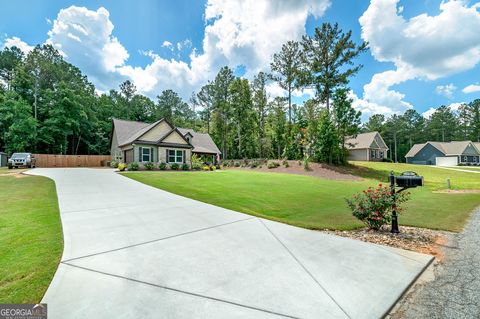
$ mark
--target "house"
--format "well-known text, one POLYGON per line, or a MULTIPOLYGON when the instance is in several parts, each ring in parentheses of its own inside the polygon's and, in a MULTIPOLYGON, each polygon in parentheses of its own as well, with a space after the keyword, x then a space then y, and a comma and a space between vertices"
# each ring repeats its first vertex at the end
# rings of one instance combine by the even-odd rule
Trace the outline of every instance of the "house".
POLYGON ((454 141, 450 142, 428 142, 421 144, 414 144, 406 155, 406 162, 412 164, 447 166, 455 166, 460 164, 469 165, 479 165, 480 161, 480 143, 476 143, 469 141, 454 141))
POLYGON ((383 139, 379 133, 375 131, 376 132, 371 132, 359 134, 355 137, 351 137, 346 140, 345 145, 349 152, 348 160, 357 161, 381 161, 385 158, 387 158, 387 153, 389 149, 383 139))
POLYGON ((189 129, 179 128, 175 127, 165 119, 160 120, 150 124, 141 122, 113 119, 112 122, 112 132, 110 141, 111 159, 125 163, 136 162, 142 163, 149 162, 181 163, 191 164, 191 155, 196 154, 199 156, 207 157, 208 161, 214 163, 221 153, 209 134, 199 133, 189 129))

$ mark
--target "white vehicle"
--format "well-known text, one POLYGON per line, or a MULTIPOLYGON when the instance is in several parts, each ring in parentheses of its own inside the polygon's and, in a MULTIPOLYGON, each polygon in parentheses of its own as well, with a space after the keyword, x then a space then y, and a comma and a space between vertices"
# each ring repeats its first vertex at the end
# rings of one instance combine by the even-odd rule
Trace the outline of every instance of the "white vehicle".
POLYGON ((8 168, 10 169, 14 168, 23 167, 34 168, 35 166, 36 160, 33 154, 29 153, 14 153, 10 158, 8 161, 8 168))

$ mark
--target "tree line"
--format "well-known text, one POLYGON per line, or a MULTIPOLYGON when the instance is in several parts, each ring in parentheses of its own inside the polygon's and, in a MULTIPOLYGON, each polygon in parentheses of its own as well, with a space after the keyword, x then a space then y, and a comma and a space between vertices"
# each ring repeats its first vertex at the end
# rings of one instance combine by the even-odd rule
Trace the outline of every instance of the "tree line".
POLYGON ((414 109, 409 109, 402 115, 393 115, 388 118, 381 114, 372 115, 369 119, 362 127, 362 131, 366 132, 373 131, 379 131, 390 150, 389 155, 390 159, 395 162, 405 162, 405 155, 414 144, 430 141, 448 142, 453 141, 462 141, 467 140, 476 142, 480 142, 480 99, 475 100, 461 105, 457 110, 453 110, 449 107, 444 105, 437 108, 429 118, 425 118, 414 109))
POLYGON ((351 38, 351 31, 344 32, 335 24, 324 23, 310 36, 306 35, 299 41, 288 41, 272 58, 269 72, 258 72, 251 81, 235 75, 229 67, 222 67, 217 75, 185 101, 175 91, 168 89, 160 93, 155 100, 138 93, 132 81, 125 81, 118 88, 98 95, 93 85, 79 69, 66 61, 51 45, 38 46, 26 55, 16 47, 0 50, 0 148, 8 152, 22 151, 62 154, 108 154, 112 118, 149 122, 164 118, 179 127, 187 127, 210 134, 222 152, 224 158, 267 158, 308 159, 334 164, 346 164, 345 139, 364 130, 380 131, 398 161, 402 161, 411 144, 428 140, 448 140, 467 137, 475 141, 480 138, 479 128, 478 100, 461 107, 461 112, 453 112, 446 107, 440 107, 428 121, 413 110, 387 118, 382 115, 374 115, 362 126, 360 120, 361 114, 352 107, 348 84, 351 77, 356 75, 363 66, 355 63, 355 59, 367 49, 368 43, 355 43, 351 38), (315 95, 301 104, 292 103, 292 94, 306 89, 313 90, 315 95), (284 90, 286 97, 271 98, 267 93, 267 85, 273 81, 284 90))

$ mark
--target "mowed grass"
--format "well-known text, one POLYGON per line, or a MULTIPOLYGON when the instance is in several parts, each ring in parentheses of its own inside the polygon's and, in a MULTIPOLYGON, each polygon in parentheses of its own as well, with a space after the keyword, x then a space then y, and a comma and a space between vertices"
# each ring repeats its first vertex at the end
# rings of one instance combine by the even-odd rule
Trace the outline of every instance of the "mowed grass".
MULTIPOLYGON (((422 176, 424 176, 425 187, 431 190, 441 190, 447 188, 447 179, 450 179, 451 188, 456 190, 471 189, 480 189, 480 174, 459 171, 457 170, 440 168, 433 166, 396 163, 372 162, 363 162, 358 161, 354 162, 351 162, 352 166, 348 168, 351 173, 357 175, 367 178, 381 179, 386 180, 390 172, 394 171, 396 175, 406 171, 413 171, 422 176)), ((463 169, 463 167, 458 167, 458 169, 463 169)))
MULTIPOLYGON (((346 203, 345 198, 351 198, 353 194, 372 186, 376 186, 385 177, 378 173, 369 171, 371 176, 376 174, 381 177, 380 181, 372 178, 365 179, 361 181, 337 181, 291 174, 263 173, 253 171, 226 170, 214 172, 134 172, 123 174, 128 177, 149 185, 177 194, 226 208, 310 229, 330 229, 349 230, 364 226, 353 217, 346 203)), ((431 187, 412 189, 412 197, 400 219, 401 224, 406 225, 454 231, 461 231, 472 210, 480 204, 480 194, 455 194, 435 193, 431 187)), ((466 185, 473 187, 475 183, 467 181, 466 185)), ((426 180, 438 180, 433 175, 426 180)), ((477 188, 480 188, 480 180, 477 180, 477 188)))
POLYGON ((53 181, 44 177, 18 175, 20 176, 0 176, 0 286, 0 303, 37 303, 41 300, 53 277, 60 259, 63 247, 63 240, 55 186, 53 181))

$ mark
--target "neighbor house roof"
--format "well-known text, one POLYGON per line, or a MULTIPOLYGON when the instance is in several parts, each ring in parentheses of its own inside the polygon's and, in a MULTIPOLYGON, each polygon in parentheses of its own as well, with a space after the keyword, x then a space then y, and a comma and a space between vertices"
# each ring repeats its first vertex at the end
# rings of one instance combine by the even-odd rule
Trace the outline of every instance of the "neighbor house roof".
POLYGON ((181 128, 177 128, 184 136, 189 133, 192 137, 190 140, 190 144, 192 144, 194 148, 193 149, 194 152, 203 153, 221 154, 221 153, 209 134, 196 132, 191 129, 181 128))
POLYGON ((441 142, 430 141, 420 144, 416 144, 412 146, 412 147, 409 151, 404 157, 413 157, 417 155, 419 151, 427 145, 431 145, 437 149, 441 152, 446 156, 451 155, 461 155, 470 144, 474 146, 479 153, 480 151, 480 143, 473 143, 470 141, 463 141, 441 142))
POLYGON ((167 121, 163 119, 150 124, 141 122, 116 119, 113 119, 113 123, 119 146, 123 146, 134 142, 143 135, 162 121, 166 121, 173 129, 163 136, 158 137, 158 142, 152 142, 152 144, 156 144, 160 143, 169 135, 176 131, 183 137, 189 132, 192 137, 189 142, 193 147, 193 151, 200 153, 221 154, 221 152, 213 141, 209 134, 195 132, 195 130, 183 128, 175 128, 167 121))
MULTIPOLYGON (((345 142, 346 148, 351 150, 356 149, 366 149, 371 148, 371 146, 375 141, 375 139, 378 135, 384 144, 383 140, 378 132, 374 131, 374 132, 363 133, 359 134, 355 137, 349 137, 345 142)), ((387 150, 388 150, 388 148, 385 144, 385 147, 378 145, 379 148, 383 148, 387 150)))

